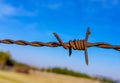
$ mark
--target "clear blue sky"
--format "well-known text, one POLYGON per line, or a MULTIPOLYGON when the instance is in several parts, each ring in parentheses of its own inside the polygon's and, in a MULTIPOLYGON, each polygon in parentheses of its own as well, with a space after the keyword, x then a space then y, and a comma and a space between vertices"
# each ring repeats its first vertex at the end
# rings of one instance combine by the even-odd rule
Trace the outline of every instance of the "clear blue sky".
MULTIPOLYGON (((87 27, 90 27, 91 33, 90 37, 89 38, 89 42, 108 42, 111 44, 116 45, 120 45, 119 35, 120 31, 120 1, 118 0, 0 0, 0 39, 11 39, 16 40, 37 41, 45 42, 54 41, 58 42, 52 33, 53 32, 57 32, 64 42, 70 41, 68 40, 73 39, 83 39, 85 35, 87 27)), ((24 46, 14 45, 0 44, 0 50, 5 51, 10 51, 13 59, 36 66, 41 67, 55 67, 53 66, 65 67, 78 71, 90 74, 91 75, 101 75, 106 76, 117 79, 120 79, 120 52, 114 50, 97 48, 96 47, 88 48, 89 58, 89 64, 90 65, 86 66, 84 58, 84 52, 80 51, 73 51, 73 53, 71 57, 68 56, 68 50, 65 50, 61 47, 54 48, 46 47, 40 47, 24 46)))

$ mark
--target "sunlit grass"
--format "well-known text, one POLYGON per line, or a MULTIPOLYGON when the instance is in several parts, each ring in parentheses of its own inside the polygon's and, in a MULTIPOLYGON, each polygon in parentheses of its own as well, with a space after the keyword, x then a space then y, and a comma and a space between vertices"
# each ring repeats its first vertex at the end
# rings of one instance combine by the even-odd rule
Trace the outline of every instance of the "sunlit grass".
POLYGON ((100 81, 87 79, 82 78, 78 78, 70 76, 67 76, 55 74, 46 72, 38 72, 31 74, 25 74, 9 71, 4 71, 0 70, 0 83, 75 83, 73 82, 78 83, 100 83, 100 81))

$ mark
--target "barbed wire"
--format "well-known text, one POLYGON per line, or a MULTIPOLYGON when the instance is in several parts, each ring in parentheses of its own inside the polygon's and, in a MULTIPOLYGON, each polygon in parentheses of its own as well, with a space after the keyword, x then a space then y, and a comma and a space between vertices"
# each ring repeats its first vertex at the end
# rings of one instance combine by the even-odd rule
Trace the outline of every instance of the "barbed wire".
POLYGON ((69 42, 65 42, 63 43, 59 36, 55 33, 53 33, 56 38, 58 41, 59 42, 46 42, 48 43, 40 42, 29 42, 22 40, 15 40, 17 41, 9 39, 0 40, 0 43, 9 44, 14 44, 23 45, 27 45, 39 47, 45 46, 52 47, 57 47, 61 46, 66 49, 69 49, 69 55, 70 57, 72 53, 72 49, 77 50, 83 50, 85 54, 85 59, 87 66, 88 64, 88 55, 87 48, 90 47, 96 46, 97 47, 109 49, 114 49, 118 51, 120 51, 120 46, 112 45, 104 42, 100 42, 94 43, 87 42, 88 40, 88 38, 90 34, 90 30, 88 27, 86 34, 86 36, 84 40, 70 40, 69 42))

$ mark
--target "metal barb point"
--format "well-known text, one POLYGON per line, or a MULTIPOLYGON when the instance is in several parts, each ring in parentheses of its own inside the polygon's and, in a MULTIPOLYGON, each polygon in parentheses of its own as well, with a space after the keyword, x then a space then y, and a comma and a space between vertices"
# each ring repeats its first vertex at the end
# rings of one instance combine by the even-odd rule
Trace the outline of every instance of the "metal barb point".
POLYGON ((54 35, 61 45, 63 44, 63 43, 59 36, 54 32, 53 35, 54 33, 54 35))
POLYGON ((89 26, 86 32, 85 42, 86 41, 87 41, 89 36, 91 32, 90 33, 90 29, 89 26))
MULTIPOLYGON (((53 33, 56 38, 62 46, 66 49, 68 49, 68 47, 66 47, 60 38, 56 33, 53 33)), ((72 52, 72 48, 70 46, 69 48, 69 56, 71 56, 72 52)))
POLYGON ((71 56, 72 52, 72 48, 70 46, 69 51, 69 56, 71 56))
POLYGON ((88 55, 87 48, 87 44, 88 38, 90 34, 90 29, 89 26, 86 33, 85 42, 85 51, 84 49, 85 57, 86 65, 90 64, 89 63, 88 55))

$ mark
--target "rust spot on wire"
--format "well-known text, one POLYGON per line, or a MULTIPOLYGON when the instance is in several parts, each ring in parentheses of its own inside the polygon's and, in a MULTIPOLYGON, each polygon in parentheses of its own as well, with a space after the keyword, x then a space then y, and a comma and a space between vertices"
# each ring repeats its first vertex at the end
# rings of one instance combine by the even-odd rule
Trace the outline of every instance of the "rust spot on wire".
POLYGON ((8 39, 0 40, 0 43, 11 44, 26 45, 34 46, 39 47, 45 46, 52 47, 56 47, 61 46, 65 49, 69 49, 69 55, 70 57, 72 53, 72 49, 77 50, 83 50, 85 54, 85 59, 87 66, 88 64, 88 55, 87 48, 90 47, 96 46, 97 47, 110 49, 114 49, 120 51, 120 46, 114 46, 110 44, 102 42, 92 43, 87 42, 88 40, 88 38, 90 34, 90 29, 88 28, 87 30, 85 39, 81 40, 70 40, 70 41, 65 43, 64 41, 63 43, 59 36, 55 33, 53 33, 56 38, 58 41, 59 42, 46 42, 48 43, 40 42, 29 42, 22 40, 18 40, 16 41, 8 39))

